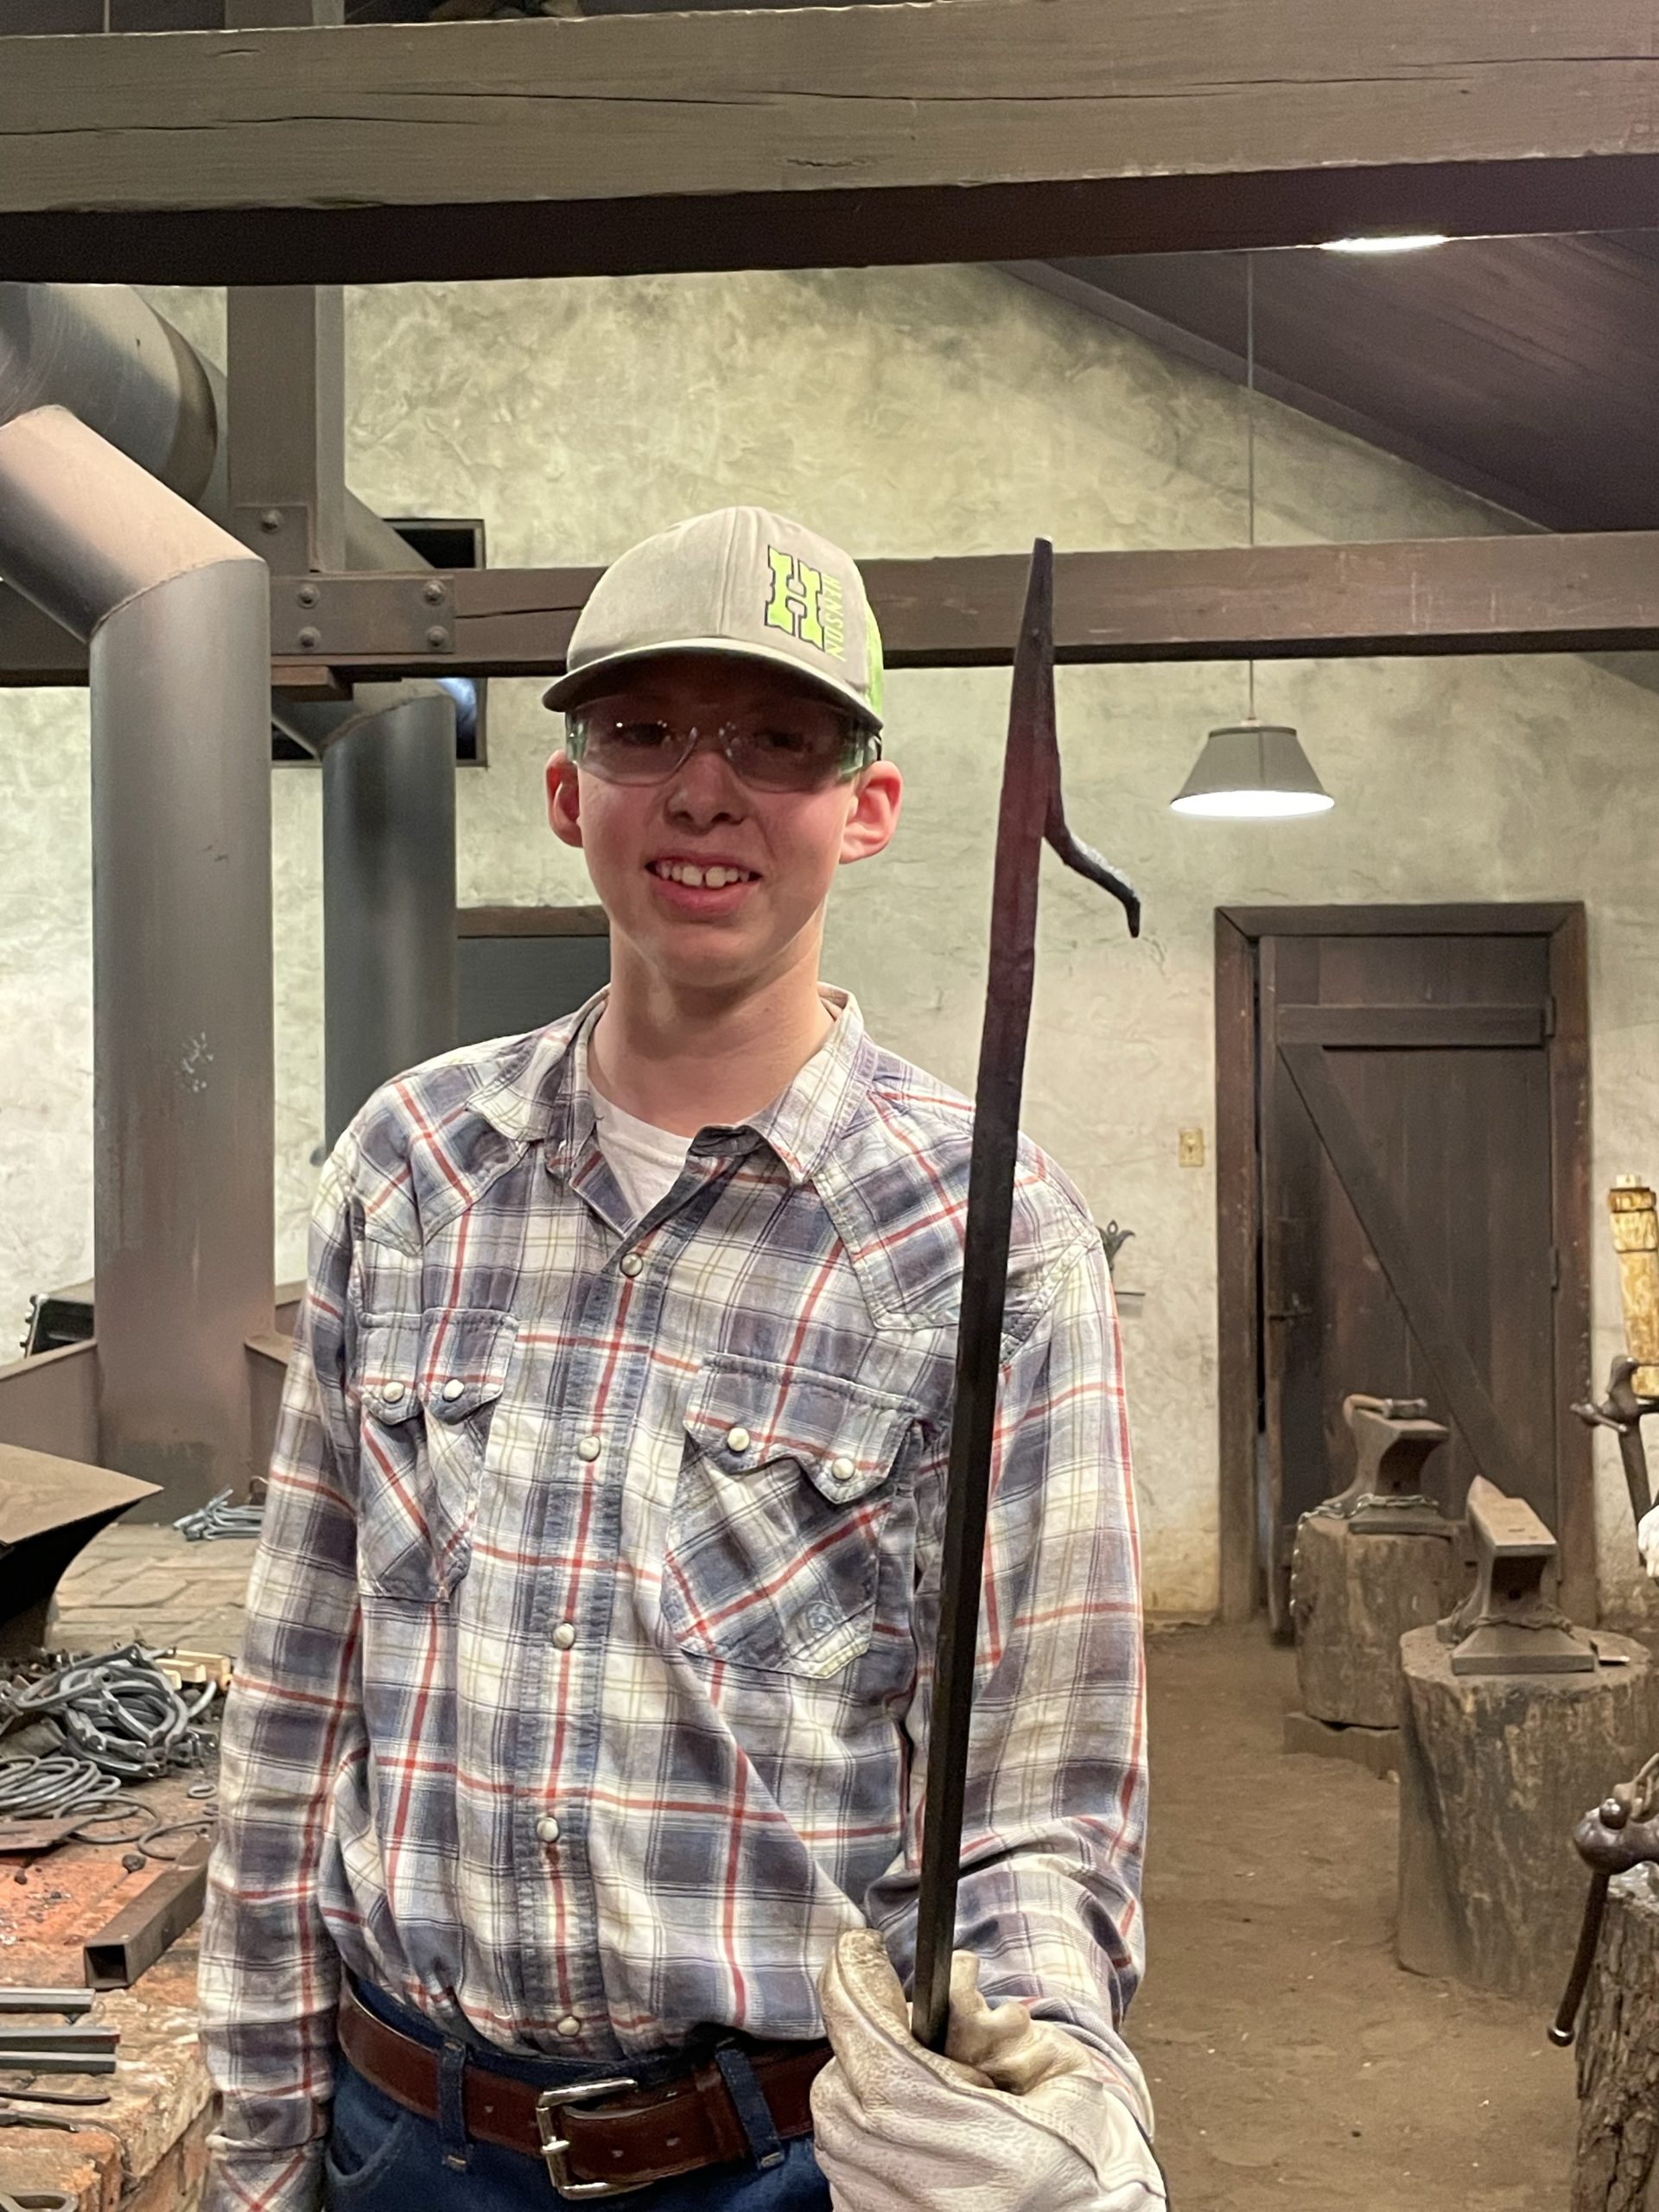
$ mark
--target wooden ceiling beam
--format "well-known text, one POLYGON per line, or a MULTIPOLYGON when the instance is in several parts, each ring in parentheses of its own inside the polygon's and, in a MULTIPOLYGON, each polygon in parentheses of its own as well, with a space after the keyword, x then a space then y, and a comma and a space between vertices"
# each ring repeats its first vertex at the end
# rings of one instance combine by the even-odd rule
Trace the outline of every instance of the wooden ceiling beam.
MULTIPOLYGON (((1659 531, 1184 550, 1062 552, 1056 559, 1056 658, 1070 664, 1532 652, 1614 652, 1659 648, 1659 531)), ((295 579, 273 579, 273 648, 279 684, 407 675, 530 676, 559 671, 576 616, 600 571, 590 568, 308 577, 305 624, 317 641, 306 658, 295 645, 295 579), (451 647, 425 650, 426 591, 438 581, 449 594, 451 647)), ((893 668, 1008 665, 1024 594, 1027 559, 1022 554, 921 560, 870 560, 861 564, 893 668)), ((85 652, 8 594, 0 594, 0 684, 85 681, 85 652)))
POLYGON ((1575 0, 1525 11, 1503 0, 1382 0, 1358 12, 1318 1, 950 0, 950 4, 760 10, 546 20, 5 40, 0 78, 0 264, 12 278, 297 283, 1019 258, 1296 245, 1357 229, 1548 232, 1659 224, 1659 71, 1647 0, 1575 0))

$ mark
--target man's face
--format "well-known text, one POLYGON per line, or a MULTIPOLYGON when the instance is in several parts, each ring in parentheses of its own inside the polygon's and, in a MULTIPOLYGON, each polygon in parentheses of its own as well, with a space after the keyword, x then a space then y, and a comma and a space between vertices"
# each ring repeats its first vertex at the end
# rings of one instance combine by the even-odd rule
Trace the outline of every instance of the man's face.
MULTIPOLYGON (((898 770, 887 761, 809 791, 758 789, 745 782, 715 747, 702 739, 689 758, 660 783, 609 782, 556 752, 546 772, 551 826, 564 842, 581 848, 615 934, 636 949, 652 972, 676 988, 741 990, 760 984, 817 950, 824 902, 837 867, 882 849, 895 826, 902 785, 898 770), (717 881, 696 880, 713 868, 717 881)), ((823 696, 781 671, 714 655, 676 654, 639 664, 607 688, 607 712, 681 730, 749 722, 786 731, 823 720, 823 696)))

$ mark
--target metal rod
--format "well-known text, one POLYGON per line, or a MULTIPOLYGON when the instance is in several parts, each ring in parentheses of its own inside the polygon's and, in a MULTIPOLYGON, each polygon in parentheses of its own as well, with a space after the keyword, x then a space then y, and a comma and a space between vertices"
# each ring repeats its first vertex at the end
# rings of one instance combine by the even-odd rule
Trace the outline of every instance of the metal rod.
POLYGON ((1573 1960, 1566 1989, 1548 2032, 1549 2041, 1559 2047, 1569 2047, 1574 2040, 1577 2017, 1596 1955, 1611 1878, 1607 1870, 1597 1869, 1592 1872, 1573 1960))
POLYGON ((79 2017, 89 2012, 94 2001, 93 1993, 84 1988, 59 1988, 33 1989, 23 1986, 0 1986, 0 2016, 35 2012, 54 2012, 79 2017))
POLYGON ((118 2061, 112 2054, 67 2052, 42 2049, 13 2050, 0 2054, 0 2073, 17 2073, 67 2075, 111 2075, 116 2071, 118 2061))
POLYGON ((1635 1522, 1638 1529, 1652 1508, 1649 1475, 1639 1417, 1618 1431, 1622 1465, 1635 1522))
POLYGON ((62 2051, 97 2051, 111 2050, 119 2042, 119 2031, 113 2028, 83 2024, 60 2026, 32 2024, 0 2027, 0 2054, 22 2050, 41 2050, 62 2051))
POLYGON ((454 709, 448 695, 423 686, 360 686, 356 714, 323 753, 326 1131, 330 1145, 374 1090, 394 1075, 454 1045, 458 1039, 455 824, 454 709))
POLYGON ((1067 829, 1061 800, 1053 686, 1052 544, 1039 538, 1034 547, 1014 668, 995 861, 989 973, 976 1097, 941 1577, 940 1618, 929 1744, 912 2005, 912 2033, 926 2047, 942 2050, 948 2033, 950 1964, 954 1943, 987 1515, 994 1444, 1025 1053, 1033 991, 1040 855, 1045 840, 1072 867, 1121 899, 1135 934, 1141 909, 1131 887, 1067 829))

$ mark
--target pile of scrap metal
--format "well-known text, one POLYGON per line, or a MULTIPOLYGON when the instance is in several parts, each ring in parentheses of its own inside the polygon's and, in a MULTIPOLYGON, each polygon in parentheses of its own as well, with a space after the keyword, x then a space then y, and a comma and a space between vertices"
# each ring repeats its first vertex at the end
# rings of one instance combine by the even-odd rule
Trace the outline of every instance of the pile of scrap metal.
MULTIPOLYGON (((130 1986, 200 1916, 214 1827, 217 1702, 228 1681, 229 1662, 212 1656, 156 1652, 135 1644, 88 1658, 48 1655, 17 1667, 0 1686, 0 1854, 27 1860, 73 1844, 120 1848, 124 1870, 136 1875, 155 1866, 154 1877, 82 1943, 85 1980, 92 1990, 130 1986), (176 1802, 154 1794, 156 1783, 194 1772, 182 1818, 176 1802)), ((25 2037, 0 2029, 0 2070, 103 2072, 114 2066, 86 2063, 100 2050, 89 2031, 48 2030, 25 2037)))
POLYGON ((164 1655, 135 1643, 101 1655, 82 1657, 45 1656, 19 1667, 0 1688, 0 1818, 45 1817, 105 1808, 130 1786, 207 1763, 216 1747, 207 1726, 219 1690, 213 1680, 186 1687, 168 1673, 164 1655))
POLYGON ((247 1503, 234 1503, 232 1490, 226 1487, 203 1505, 177 1518, 172 1525, 191 1542, 223 1538, 257 1538, 263 1524, 264 1498, 257 1496, 247 1503))

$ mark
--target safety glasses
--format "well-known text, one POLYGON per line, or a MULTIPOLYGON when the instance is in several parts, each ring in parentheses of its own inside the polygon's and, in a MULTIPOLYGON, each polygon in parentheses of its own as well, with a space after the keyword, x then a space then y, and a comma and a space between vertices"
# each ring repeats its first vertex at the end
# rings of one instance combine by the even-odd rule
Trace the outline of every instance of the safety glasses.
POLYGON ((668 780, 701 746, 719 752, 744 784, 758 790, 787 792, 813 791, 854 776, 880 757, 880 736, 828 702, 805 698, 760 713, 715 721, 683 722, 661 718, 623 695, 585 702, 567 712, 568 751, 572 760, 602 780, 619 785, 652 785, 668 780))

